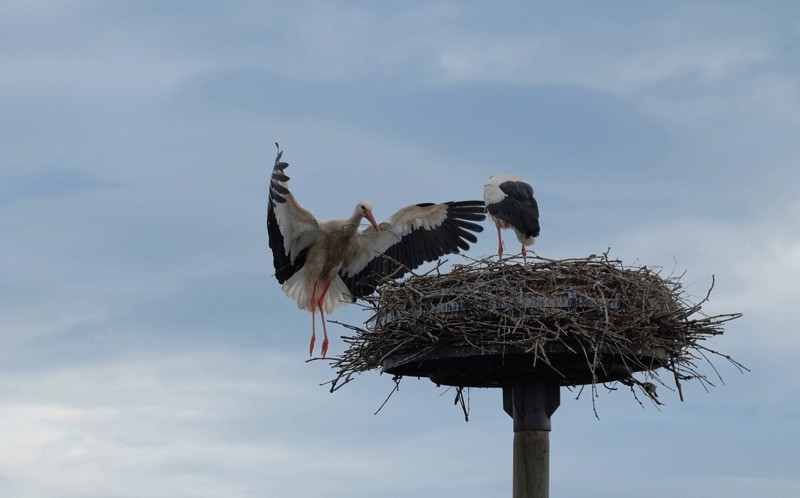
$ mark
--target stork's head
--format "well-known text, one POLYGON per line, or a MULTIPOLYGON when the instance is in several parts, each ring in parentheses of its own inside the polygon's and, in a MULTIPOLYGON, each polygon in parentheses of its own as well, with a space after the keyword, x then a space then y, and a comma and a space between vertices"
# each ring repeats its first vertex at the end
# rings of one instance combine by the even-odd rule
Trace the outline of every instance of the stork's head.
POLYGON ((367 201, 362 201, 357 204, 355 210, 355 214, 359 214, 368 220, 375 229, 380 233, 380 229, 373 215, 372 210, 372 204, 367 201))

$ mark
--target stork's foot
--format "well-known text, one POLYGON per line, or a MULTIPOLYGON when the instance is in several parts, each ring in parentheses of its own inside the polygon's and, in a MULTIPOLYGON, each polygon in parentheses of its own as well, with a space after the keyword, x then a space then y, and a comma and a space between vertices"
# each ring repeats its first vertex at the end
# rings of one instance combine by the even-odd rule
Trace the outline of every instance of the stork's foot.
POLYGON ((323 358, 327 357, 326 356, 327 351, 329 342, 327 337, 325 337, 322 343, 321 351, 322 357, 323 358))
POLYGON ((321 352, 322 358, 326 357, 329 341, 326 328, 326 324, 323 307, 320 304, 320 314, 322 322, 323 328, 324 338, 322 344, 321 352))
MULTIPOLYGON (((315 341, 315 337, 313 334, 310 341, 309 352, 309 357, 311 357, 313 356, 313 352, 315 341)), ((323 347, 325 346, 323 343, 323 347)), ((323 355, 324 357, 324 352, 323 355)))

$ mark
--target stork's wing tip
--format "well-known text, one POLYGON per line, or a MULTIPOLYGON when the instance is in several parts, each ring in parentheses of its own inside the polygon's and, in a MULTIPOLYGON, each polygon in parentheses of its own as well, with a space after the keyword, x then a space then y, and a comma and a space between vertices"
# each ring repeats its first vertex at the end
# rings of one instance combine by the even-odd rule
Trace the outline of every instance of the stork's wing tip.
POLYGON ((282 165, 282 167, 285 167, 289 165, 285 163, 280 163, 280 159, 282 158, 282 154, 283 152, 280 148, 280 147, 277 141, 275 143, 277 150, 277 155, 275 161, 275 165, 276 167, 280 165, 282 165))

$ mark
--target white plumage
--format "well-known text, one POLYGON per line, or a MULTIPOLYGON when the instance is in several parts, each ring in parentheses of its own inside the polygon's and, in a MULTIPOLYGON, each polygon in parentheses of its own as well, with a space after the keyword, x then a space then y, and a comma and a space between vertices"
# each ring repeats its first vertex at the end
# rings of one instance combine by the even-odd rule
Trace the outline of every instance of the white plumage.
POLYGON ((475 222, 485 219, 482 201, 465 201, 442 203, 423 203, 403 208, 378 226, 372 214, 372 204, 360 201, 349 218, 323 222, 299 205, 288 188, 289 177, 283 172, 289 165, 281 161, 282 153, 279 149, 270 183, 267 225, 276 278, 282 285, 282 289, 299 307, 312 312, 312 336, 309 350, 312 354, 315 340, 315 312, 320 311, 324 334, 322 357, 326 355, 328 343, 324 314, 372 292, 387 277, 397 278, 427 261, 432 261, 446 254, 468 249, 469 243, 477 240, 473 232, 482 232, 482 227, 475 222), (373 225, 359 232, 359 224, 365 218, 373 225))

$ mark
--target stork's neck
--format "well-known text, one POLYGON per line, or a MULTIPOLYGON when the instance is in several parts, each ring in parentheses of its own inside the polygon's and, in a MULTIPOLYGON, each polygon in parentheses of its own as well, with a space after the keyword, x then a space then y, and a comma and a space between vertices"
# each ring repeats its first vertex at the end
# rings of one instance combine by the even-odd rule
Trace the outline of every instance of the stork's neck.
POLYGON ((370 203, 366 201, 360 201, 356 206, 352 214, 345 222, 353 231, 353 235, 358 230, 361 222, 365 217, 369 219, 371 224, 375 224, 371 213, 372 207, 370 203))
POLYGON ((364 217, 363 213, 358 207, 353 213, 346 221, 346 229, 351 231, 354 233, 359 229, 360 224, 364 217))

